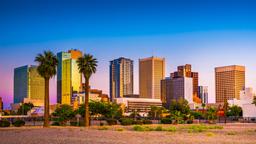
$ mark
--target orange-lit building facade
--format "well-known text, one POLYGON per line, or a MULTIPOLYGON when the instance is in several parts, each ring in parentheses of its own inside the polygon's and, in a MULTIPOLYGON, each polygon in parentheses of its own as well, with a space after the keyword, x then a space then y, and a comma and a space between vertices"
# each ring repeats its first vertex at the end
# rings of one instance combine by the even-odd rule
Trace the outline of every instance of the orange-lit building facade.
POLYGON ((192 72, 192 66, 189 64, 185 64, 187 65, 179 66, 176 68, 179 70, 173 73, 171 73, 171 78, 174 79, 172 78, 188 77, 193 79, 193 96, 195 96, 199 97, 198 90, 198 86, 199 76, 198 72, 192 72))
POLYGON ((165 75, 165 60, 164 58, 150 57, 148 58, 140 59, 139 62, 139 88, 140 98, 146 98, 161 99, 161 80, 164 79, 165 75))
POLYGON ((74 49, 75 50, 70 50, 67 52, 61 52, 57 54, 58 61, 59 63, 57 69, 57 102, 61 104, 71 104, 72 96, 75 93, 79 93, 80 89, 82 85, 82 76, 79 72, 77 61, 78 58, 82 57, 82 52, 74 49))
POLYGON ((245 86, 245 68, 244 66, 232 65, 233 66, 229 66, 219 67, 215 68, 215 77, 216 103, 222 103, 226 100, 224 99, 231 100, 235 98, 239 100, 240 98, 240 91, 244 90, 245 86))

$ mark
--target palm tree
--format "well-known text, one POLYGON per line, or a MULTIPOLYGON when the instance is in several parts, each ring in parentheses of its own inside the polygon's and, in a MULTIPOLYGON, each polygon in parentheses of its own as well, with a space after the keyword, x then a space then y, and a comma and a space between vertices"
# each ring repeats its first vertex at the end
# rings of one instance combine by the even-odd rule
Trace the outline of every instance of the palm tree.
POLYGON ((85 115, 84 119, 85 123, 85 127, 88 127, 89 125, 89 92, 90 88, 89 81, 92 74, 96 72, 97 63, 98 63, 97 61, 92 55, 88 54, 84 54, 84 56, 79 58, 78 58, 77 62, 79 70, 80 73, 83 74, 85 81, 85 115))
POLYGON ((44 51, 44 53, 42 54, 38 54, 35 59, 35 62, 39 63, 37 70, 39 74, 40 75, 44 78, 45 82, 45 90, 44 107, 44 127, 49 127, 49 82, 50 78, 52 78, 55 74, 56 76, 56 69, 58 62, 56 55, 54 54, 50 51, 44 51))

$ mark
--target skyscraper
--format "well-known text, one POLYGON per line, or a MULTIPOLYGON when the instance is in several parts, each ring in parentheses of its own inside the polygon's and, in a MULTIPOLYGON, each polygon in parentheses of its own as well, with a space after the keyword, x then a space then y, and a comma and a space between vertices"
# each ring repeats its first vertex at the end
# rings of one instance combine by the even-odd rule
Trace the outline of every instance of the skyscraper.
POLYGON ((61 52, 57 54, 58 61, 57 74, 57 102, 61 104, 71 104, 72 95, 79 92, 82 84, 82 76, 79 72, 78 66, 76 62, 79 57, 82 57, 82 52, 78 50, 70 50, 67 52, 61 52))
POLYGON ((113 102, 114 98, 116 98, 123 97, 125 95, 129 95, 133 94, 133 61, 129 59, 121 57, 121 58, 110 61, 110 98, 113 102))
POLYGON ((14 103, 20 103, 24 101, 24 98, 27 98, 33 100, 40 100, 44 101, 45 91, 44 93, 45 83, 44 78, 39 75, 37 71, 37 66, 32 66, 26 65, 28 66, 24 66, 16 68, 15 67, 14 74, 14 103))
POLYGON ((0 112, 4 111, 3 110, 3 101, 1 96, 0 98, 0 112))
POLYGON ((179 66, 176 68, 179 70, 173 73, 171 73, 171 78, 175 78, 186 77, 192 78, 193 82, 193 96, 197 96, 198 97, 198 72, 192 72, 191 67, 191 65, 189 64, 185 64, 187 65, 179 66))
POLYGON ((240 91, 244 89, 245 87, 245 68, 244 66, 232 65, 233 66, 229 66, 219 67, 215 68, 215 77, 216 95, 216 102, 219 103, 223 102, 226 100, 224 99, 230 100, 234 98, 238 99, 239 101, 240 97, 240 91))
POLYGON ((202 103, 207 104, 208 104, 208 87, 206 86, 199 86, 198 89, 199 94, 199 98, 200 98, 202 103))
POLYGON ((161 81, 161 94, 163 105, 167 108, 169 108, 172 100, 177 100, 181 98, 187 100, 189 104, 190 103, 193 103, 193 79, 189 77, 181 77, 173 78, 167 77, 167 78, 161 81))
POLYGON ((146 98, 161 99, 161 80, 164 79, 165 75, 165 60, 164 58, 150 57, 148 58, 140 59, 139 62, 139 87, 140 97, 142 98, 146 98))

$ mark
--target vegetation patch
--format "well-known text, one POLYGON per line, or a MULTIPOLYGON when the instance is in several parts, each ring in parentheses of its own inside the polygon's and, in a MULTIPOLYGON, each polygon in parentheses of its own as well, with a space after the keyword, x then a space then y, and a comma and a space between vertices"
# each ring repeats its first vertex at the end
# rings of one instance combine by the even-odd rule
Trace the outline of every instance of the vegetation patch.
POLYGON ((211 132, 209 132, 205 135, 208 137, 212 137, 216 135, 215 134, 211 132))
POLYGON ((117 128, 116 131, 124 131, 124 129, 122 128, 117 128))
POLYGON ((9 127, 10 126, 10 122, 7 120, 0 120, 0 127, 9 127))
POLYGON ((98 130, 108 130, 108 127, 104 126, 100 127, 99 126, 98 130))
POLYGON ((17 121, 13 122, 13 125, 16 127, 21 127, 25 125, 25 121, 21 120, 15 120, 17 121))
POLYGON ((227 135, 234 136, 232 135, 236 135, 236 132, 228 132, 227 135))

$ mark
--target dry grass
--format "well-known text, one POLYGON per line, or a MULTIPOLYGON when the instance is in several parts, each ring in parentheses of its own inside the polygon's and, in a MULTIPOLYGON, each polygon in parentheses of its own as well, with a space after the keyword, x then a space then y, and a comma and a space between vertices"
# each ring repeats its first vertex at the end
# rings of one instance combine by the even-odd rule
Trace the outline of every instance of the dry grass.
POLYGON ((0 129, 0 135, 1 143, 16 144, 16 143, 23 144, 43 144, 47 143, 52 144, 67 143, 78 144, 82 143, 99 144, 143 144, 145 143, 149 144, 166 143, 182 143, 189 144, 194 143, 205 144, 203 143, 212 144, 222 144, 231 143, 238 144, 242 143, 251 144, 256 144, 256 124, 229 124, 225 125, 208 125, 204 126, 198 125, 148 125, 142 127, 150 130, 146 131, 137 132, 133 130, 133 126, 109 126, 85 128, 67 127, 53 127, 45 129, 40 127, 32 127, 12 128, 8 128, 0 129), (204 129, 204 132, 196 132, 199 129, 204 129), (191 133, 188 133, 189 128, 192 132, 191 133), (196 128, 195 132, 193 132, 196 128))

